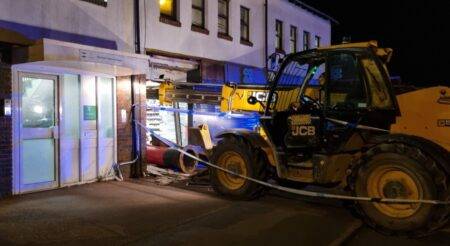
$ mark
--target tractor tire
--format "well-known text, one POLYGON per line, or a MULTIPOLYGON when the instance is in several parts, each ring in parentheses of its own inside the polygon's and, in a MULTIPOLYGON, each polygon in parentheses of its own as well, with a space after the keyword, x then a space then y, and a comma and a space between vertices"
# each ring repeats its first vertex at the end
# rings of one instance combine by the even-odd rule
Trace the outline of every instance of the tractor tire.
MULTIPOLYGON (((354 195, 364 197, 418 199, 450 201, 450 194, 448 188, 448 178, 445 173, 431 156, 426 154, 419 148, 400 142, 385 142, 374 146, 361 156, 359 163, 353 171, 349 183, 354 195)), ((419 204, 395 204, 364 202, 356 202, 355 207, 356 211, 369 226, 384 234, 391 235, 400 235, 414 237, 421 237, 429 234, 445 225, 449 216, 449 208, 443 205, 419 204)))
MULTIPOLYGON (((260 150, 250 144, 242 138, 231 136, 225 136, 214 148, 211 157, 211 162, 216 165, 226 169, 240 174, 245 176, 264 181, 267 177, 267 165, 260 150)), ((257 198, 263 194, 265 187, 257 183, 247 180, 241 178, 211 167, 210 170, 211 183, 214 190, 218 193, 229 198, 240 200, 252 200, 257 198)))

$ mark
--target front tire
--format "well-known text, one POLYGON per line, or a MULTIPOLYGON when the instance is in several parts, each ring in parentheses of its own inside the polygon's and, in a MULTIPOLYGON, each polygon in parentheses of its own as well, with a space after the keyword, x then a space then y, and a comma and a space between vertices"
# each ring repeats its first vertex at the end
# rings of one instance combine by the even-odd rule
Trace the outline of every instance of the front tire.
MULTIPOLYGON (((264 159, 260 150, 252 146, 242 138, 238 137, 227 136, 220 140, 219 142, 213 150, 211 158, 212 163, 221 167, 239 174, 245 176, 264 181, 267 175, 267 170, 264 159)), ((215 191, 220 194, 234 199, 245 200, 250 200, 255 199, 262 195, 264 187, 256 183, 222 171, 215 168, 210 168, 211 182, 215 191)))
MULTIPOLYGON (((422 200, 449 200, 447 188, 445 173, 437 166, 433 159, 423 153, 420 149, 400 143, 382 143, 373 148, 363 155, 357 170, 353 175, 353 191, 355 196, 422 200)), ((368 225, 385 234, 391 234, 415 236, 425 235, 444 225, 448 218, 448 209, 442 205, 418 204, 397 204, 357 202, 357 210, 368 225)))

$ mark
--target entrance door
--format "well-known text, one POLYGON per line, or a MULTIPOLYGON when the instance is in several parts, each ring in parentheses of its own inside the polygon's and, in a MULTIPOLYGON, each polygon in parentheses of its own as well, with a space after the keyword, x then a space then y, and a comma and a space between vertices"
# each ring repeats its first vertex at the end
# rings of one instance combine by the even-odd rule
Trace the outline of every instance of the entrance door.
POLYGON ((98 93, 97 97, 98 103, 98 120, 97 124, 98 128, 98 154, 97 152, 98 160, 98 175, 100 179, 106 178, 110 178, 112 166, 114 161, 114 139, 115 135, 114 126, 114 114, 115 110, 114 101, 114 80, 111 78, 97 77, 97 89, 98 93))
POLYGON ((21 104, 20 131, 21 140, 20 169, 20 192, 34 191, 38 190, 54 188, 58 186, 58 160, 57 156, 58 142, 58 131, 57 112, 56 108, 57 102, 57 77, 53 76, 21 73, 19 76, 20 91, 22 95, 21 104))
POLYGON ((97 117, 98 118, 97 98, 96 77, 94 76, 82 75, 81 78, 81 133, 81 182, 91 182, 96 180, 98 176, 97 162, 98 162, 97 150, 98 146, 97 117))

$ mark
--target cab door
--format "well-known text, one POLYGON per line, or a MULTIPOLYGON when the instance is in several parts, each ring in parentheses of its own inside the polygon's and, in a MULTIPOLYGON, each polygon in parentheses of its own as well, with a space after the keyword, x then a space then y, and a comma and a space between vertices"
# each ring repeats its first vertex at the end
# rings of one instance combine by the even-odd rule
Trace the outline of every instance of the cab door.
POLYGON ((348 125, 337 123, 335 121, 348 122, 352 126, 360 124, 363 119, 362 116, 367 114, 368 104, 367 92, 361 71, 357 56, 353 53, 340 52, 330 53, 327 59, 327 73, 328 75, 326 83, 326 102, 324 108, 324 114, 327 119, 324 125, 324 136, 327 149, 332 152, 339 149, 342 145, 346 143, 353 133, 353 129, 348 125))
POLYGON ((281 152, 302 153, 304 149, 308 149, 316 147, 320 145, 321 121, 320 105, 316 104, 320 102, 319 93, 318 77, 324 73, 325 65, 322 58, 318 57, 309 59, 293 59, 285 63, 277 76, 276 84, 273 85, 271 103, 270 107, 272 112, 270 119, 262 119, 262 124, 267 128, 266 132, 270 135, 271 139, 281 152), (306 97, 302 96, 305 93, 309 95, 306 97))

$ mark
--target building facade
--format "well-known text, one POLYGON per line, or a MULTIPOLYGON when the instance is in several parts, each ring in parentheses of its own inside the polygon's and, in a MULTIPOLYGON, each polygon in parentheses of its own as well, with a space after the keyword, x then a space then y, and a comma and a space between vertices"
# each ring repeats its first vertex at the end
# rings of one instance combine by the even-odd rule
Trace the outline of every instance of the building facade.
POLYGON ((142 5, 141 31, 142 49, 152 57, 152 77, 158 78, 162 75, 175 81, 214 82, 222 83, 227 82, 232 82, 252 84, 262 84, 266 83, 265 72, 268 56, 275 52, 286 54, 316 47, 318 45, 329 45, 331 40, 331 27, 334 20, 330 17, 296 0, 160 0, 141 1, 142 5))
MULTIPOLYGON (((137 148, 133 148, 133 118, 142 123, 146 122, 146 107, 137 107, 136 113, 132 116, 132 105, 146 105, 146 85, 153 80, 169 79, 181 82, 267 84, 266 73, 269 55, 274 52, 282 54, 329 44, 333 19, 295 0, 65 0, 1 0, 0 8, 0 197, 97 181, 111 179, 112 164, 133 160, 138 147, 144 149, 146 141, 141 141, 137 148)), ((138 176, 142 174, 143 165, 135 164, 129 168, 130 176, 138 176)), ((174 127, 180 129, 180 119, 186 121, 186 117, 179 117, 174 127)), ((141 139, 145 139, 144 131, 140 131, 141 139)))
MULTIPOLYGON (((145 104, 145 92, 146 74, 148 70, 148 56, 135 54, 134 7, 133 0, 69 0, 62 1, 48 0, 5 0, 0 2, 0 100, 1 104, 0 123, 2 129, 0 135, 0 197, 11 195, 75 185, 113 178, 112 164, 133 160, 132 148, 131 104, 145 104)), ((144 123, 145 108, 136 111, 135 119, 144 123)), ((133 171, 134 177, 142 174, 140 167, 135 165, 133 171)))

